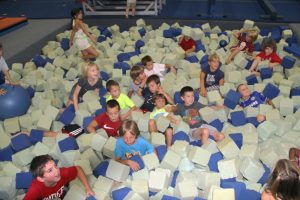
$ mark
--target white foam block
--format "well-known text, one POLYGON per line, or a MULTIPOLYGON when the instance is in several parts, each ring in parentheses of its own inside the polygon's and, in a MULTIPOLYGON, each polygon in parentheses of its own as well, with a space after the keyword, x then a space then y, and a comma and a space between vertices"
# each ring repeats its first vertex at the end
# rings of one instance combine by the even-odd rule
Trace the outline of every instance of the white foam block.
POLYGON ((143 156, 142 155, 142 159, 144 163, 144 164, 148 170, 151 170, 159 166, 159 161, 157 155, 154 153, 150 153, 152 154, 147 154, 143 156))
POLYGON ((188 157, 192 162, 199 164, 202 166, 207 166, 208 163, 210 159, 211 153, 207 150, 200 147, 193 146, 189 152, 188 157))
POLYGON ((43 154, 48 154, 50 151, 49 147, 44 144, 40 142, 36 143, 32 151, 32 153, 34 156, 45 155, 43 154))
POLYGON ((174 192, 177 197, 183 200, 188 200, 193 199, 198 196, 198 192, 197 187, 195 183, 190 181, 185 181, 178 183, 175 188, 175 190, 174 192))
POLYGON ((244 158, 248 157, 253 158, 257 158, 258 156, 258 149, 256 144, 243 144, 240 151, 239 156, 240 158, 244 158))
POLYGON ((255 159, 249 157, 245 159, 244 159, 240 167, 240 171, 245 178, 250 181, 254 182, 258 182, 264 173, 265 172, 264 168, 260 162, 255 159))
POLYGON ((83 125, 83 121, 85 117, 87 117, 91 116, 91 112, 90 114, 87 110, 82 109, 78 109, 80 110, 76 111, 76 115, 74 121, 76 123, 81 126, 83 125))
POLYGON ((95 192, 99 190, 104 192, 105 194, 110 195, 110 194, 112 190, 114 185, 114 181, 110 179, 103 176, 99 176, 93 187, 93 189, 95 192))
POLYGON ((94 101, 89 101, 89 103, 87 105, 89 112, 93 114, 99 109, 102 107, 99 101, 100 100, 92 100, 94 101))
POLYGON ((30 114, 26 114, 21 116, 17 119, 19 119, 19 123, 21 127, 22 128, 26 129, 30 129, 32 126, 32 120, 30 114))
POLYGON ((20 127, 18 117, 14 117, 14 118, 5 119, 4 122, 4 128, 7 133, 15 133, 19 131, 20 131, 20 127))
POLYGON ((175 171, 177 168, 179 164, 181 159, 180 155, 179 155, 173 151, 172 150, 168 150, 166 154, 161 162, 161 166, 162 168, 171 169, 169 170, 175 171))
POLYGON ((141 107, 143 104, 144 103, 144 99, 141 97, 137 95, 133 95, 131 98, 131 99, 134 103, 136 106, 137 107, 141 107))
POLYGON ((162 171, 150 171, 149 180, 148 185, 149 183, 149 190, 153 192, 158 192, 162 190, 163 188, 167 188, 168 186, 168 182, 169 182, 167 173, 162 171))
POLYGON ((254 21, 250 20, 245 20, 243 24, 243 28, 245 29, 249 29, 253 28, 254 24, 254 21))
POLYGON ((81 159, 88 159, 90 162, 90 164, 92 168, 93 169, 98 166, 98 165, 101 161, 100 160, 96 154, 93 149, 89 148, 88 149, 84 151, 81 155, 81 159))
POLYGON ((42 115, 40 119, 38 120, 37 124, 37 128, 43 130, 48 131, 46 130, 50 130, 52 123, 52 119, 49 117, 45 115, 42 115))
POLYGON ((144 115, 143 117, 139 118, 137 122, 139 130, 144 132, 148 131, 148 125, 149 117, 148 117, 144 115))
POLYGON ((68 150, 70 151, 66 151, 62 153, 61 152, 61 157, 60 162, 63 167, 68 167, 74 165, 74 161, 80 159, 81 155, 79 150, 68 150))
POLYGON ((203 190, 204 189, 212 186, 213 185, 218 186, 219 188, 220 184, 220 180, 221 178, 220 173, 212 172, 208 172, 204 171, 202 172, 198 172, 197 177, 198 175, 198 180, 197 187, 203 190))
POLYGON ((116 138, 112 137, 109 137, 104 146, 102 151, 103 155, 104 155, 110 158, 114 158, 114 151, 116 144, 116 138))
POLYGON ((5 176, 10 176, 14 177, 16 174, 17 173, 21 172, 21 169, 20 169, 11 162, 10 162, 5 163, 4 161, 4 167, 3 165, 2 172, 3 172, 5 176))
POLYGON ((86 176, 88 176, 92 175, 92 169, 90 163, 90 161, 86 159, 82 159, 80 160, 76 160, 74 163, 74 165, 79 166, 82 168, 86 176))
POLYGON ((32 162, 33 157, 34 157, 32 153, 32 149, 31 148, 27 148, 27 149, 21 151, 14 154, 13 154, 12 158, 12 162, 18 166, 22 166, 22 167, 27 165, 32 162))
POLYGON ((133 180, 131 183, 131 187, 133 191, 137 193, 145 199, 147 199, 149 195, 148 181, 140 179, 136 179, 138 180, 133 180))
POLYGON ((266 121, 262 122, 264 123, 259 124, 259 126, 257 128, 259 138, 264 141, 266 140, 272 135, 276 132, 276 124, 275 126, 272 122, 266 121))
POLYGON ((189 150, 190 152, 190 147, 189 143, 183 140, 179 140, 175 141, 173 145, 170 147, 171 149, 172 150, 178 154, 183 157, 187 157, 189 150))
POLYGON ((280 101, 280 113, 282 116, 286 116, 290 114, 293 114, 294 104, 293 105, 293 100, 289 98, 282 98, 280 101))
POLYGON ((217 143, 217 146, 218 148, 224 156, 224 157, 228 159, 233 158, 234 158, 238 155, 240 150, 239 149, 235 143, 231 138, 227 136, 228 137, 225 137, 222 141, 217 143))
POLYGON ((132 179, 135 180, 139 179, 146 180, 148 181, 149 179, 149 172, 147 168, 144 168, 138 171, 133 172, 132 175, 132 179))
POLYGON ((212 200, 218 200, 222 199, 231 200, 235 200, 235 192, 233 188, 227 189, 217 188, 213 190, 212 200))
POLYGON ((126 165, 120 163, 114 160, 110 160, 106 173, 106 177, 107 177, 119 182, 122 182, 126 180, 128 176, 130 171, 130 167, 126 165))
POLYGON ((248 107, 244 108, 245 117, 247 118, 252 117, 256 117, 259 113, 259 109, 255 107, 247 106, 248 107))
POLYGON ((219 161, 218 162, 218 168, 222 179, 225 179, 234 178, 238 176, 238 170, 236 164, 236 160, 234 159, 224 159, 219 161))
POLYGON ((209 102, 212 103, 216 103, 222 99, 222 98, 219 91, 217 90, 213 90, 215 91, 211 91, 207 92, 207 97, 209 102))
POLYGON ((44 112, 44 116, 45 115, 52 119, 52 120, 56 120, 57 117, 59 113, 59 109, 55 108, 54 106, 48 105, 44 112))
POLYGON ((165 138, 164 134, 160 133, 156 132, 158 133, 151 133, 151 144, 154 146, 165 145, 165 138))
POLYGON ((92 136, 91 143, 91 147, 95 150, 101 152, 104 146, 107 141, 107 138, 106 138, 101 135, 96 133, 97 134, 93 134, 92 136))
POLYGON ((11 177, 0 176, 0 198, 3 199, 13 199, 16 193, 17 192, 15 188, 16 184, 15 182, 15 178, 11 177))

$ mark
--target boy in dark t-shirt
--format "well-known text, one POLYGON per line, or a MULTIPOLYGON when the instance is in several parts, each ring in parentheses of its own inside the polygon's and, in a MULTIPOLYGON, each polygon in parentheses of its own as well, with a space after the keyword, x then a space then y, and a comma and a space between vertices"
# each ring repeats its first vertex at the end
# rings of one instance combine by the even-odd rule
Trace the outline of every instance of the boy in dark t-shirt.
POLYGON ((199 110, 205 106, 195 101, 193 88, 189 86, 186 86, 182 88, 180 92, 183 103, 180 103, 173 107, 173 110, 174 114, 180 115, 186 123, 190 126, 191 130, 189 134, 190 140, 192 141, 201 139, 202 144, 203 144, 207 143, 209 139, 209 135, 211 135, 216 141, 220 141, 224 139, 225 138, 224 134, 220 133, 215 127, 209 125, 202 119, 200 115, 199 110))
POLYGON ((201 73, 200 74, 200 95, 205 97, 206 96, 208 91, 219 90, 219 86, 224 85, 224 72, 220 70, 219 64, 220 64, 219 60, 219 56, 216 54, 212 54, 211 56, 210 54, 208 61, 209 67, 202 69, 201 73))

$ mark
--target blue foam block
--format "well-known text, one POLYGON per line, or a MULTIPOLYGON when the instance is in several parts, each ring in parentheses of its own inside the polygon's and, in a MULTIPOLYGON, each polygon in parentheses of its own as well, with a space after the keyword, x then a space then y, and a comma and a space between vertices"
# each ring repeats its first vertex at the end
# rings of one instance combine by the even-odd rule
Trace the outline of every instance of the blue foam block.
POLYGON ((71 123, 75 117, 76 116, 75 111, 74 105, 72 104, 70 105, 65 109, 63 113, 62 112, 59 118, 59 121, 66 125, 71 123))
POLYGON ((173 38, 173 34, 172 30, 168 29, 166 30, 164 30, 163 33, 163 37, 168 38, 173 38))
POLYGON ((16 189, 28 189, 31 183, 34 178, 31 172, 21 172, 16 174, 16 189))
POLYGON ((67 38, 63 38, 60 43, 62 49, 65 51, 69 49, 69 41, 71 41, 67 38))
POLYGON ((300 88, 292 88, 290 94, 291 98, 293 96, 300 96, 300 88))
POLYGON ((289 69, 293 68, 294 65, 296 61, 297 60, 289 56, 285 56, 282 60, 282 63, 281 64, 284 68, 289 69))
POLYGON ((164 195, 163 196, 161 200, 180 200, 180 199, 172 196, 164 195))
POLYGON ((194 55, 190 56, 185 58, 185 59, 190 62, 192 63, 196 63, 199 62, 198 58, 194 55))
POLYGON ((289 46, 284 47, 284 50, 288 52, 289 53, 293 54, 295 56, 300 57, 300 46, 298 44, 294 43, 293 43, 289 46))
POLYGON ((179 171, 177 170, 173 172, 173 176, 171 184, 171 187, 175 187, 176 185, 176 180, 179 174, 179 171))
POLYGON ((233 188, 235 193, 235 199, 238 200, 242 200, 244 199, 242 195, 241 194, 245 193, 246 187, 245 183, 241 182, 227 182, 225 181, 221 183, 221 187, 224 188, 233 188))
POLYGON ((142 40, 137 40, 135 44, 135 48, 139 49, 144 46, 145 46, 145 42, 142 40))
POLYGON ((267 182, 268 179, 271 172, 270 168, 269 168, 263 163, 262 162, 263 168, 264 166, 265 171, 263 175, 258 182, 259 183, 263 185, 267 182))
POLYGON ((235 105, 238 105, 241 97, 239 93, 231 89, 232 90, 228 90, 230 91, 226 94, 224 102, 224 105, 231 109, 233 109, 237 106, 235 105))
POLYGON ((12 161, 12 156, 14 153, 14 151, 10 145, 4 148, 0 149, 0 162, 5 161, 12 161))
POLYGON ((280 92, 279 88, 274 85, 270 83, 268 83, 265 87, 263 91, 263 95, 269 99, 272 99, 278 96, 280 92))
POLYGON ((119 62, 128 61, 130 60, 130 55, 129 57, 128 53, 121 53, 117 55, 117 58, 119 62))
POLYGON ((126 187, 116 190, 112 191, 112 196, 113 200, 123 200, 126 196, 131 190, 130 188, 126 187))
POLYGON ((243 135, 240 133, 232 133, 234 134, 229 134, 229 135, 231 138, 239 148, 240 149, 241 149, 243 142, 243 135))
POLYGON ((245 69, 249 70, 252 65, 253 61, 254 60, 248 60, 247 65, 246 63, 245 69))
POLYGON ((248 85, 253 85, 257 83, 258 83, 257 79, 255 74, 252 74, 248 76, 247 75, 246 80, 248 85))
POLYGON ((221 188, 223 184, 225 182, 236 182, 236 178, 231 178, 227 179, 223 179, 219 180, 221 181, 221 188))
POLYGON ((197 40, 196 42, 195 40, 195 51, 197 52, 203 50, 201 51, 206 52, 205 46, 202 44, 201 40, 197 40))
POLYGON ((261 44, 259 42, 255 42, 257 43, 254 43, 254 51, 261 51, 261 44))
POLYGON ((92 116, 87 116, 89 117, 85 117, 83 120, 83 128, 86 132, 87 130, 87 128, 89 124, 93 121, 94 117, 92 116))
POLYGON ((189 144, 193 146, 201 147, 202 145, 202 144, 201 140, 196 140, 189 143, 189 144))
POLYGON ((244 112, 242 111, 234 111, 236 112, 231 112, 231 119, 232 125, 237 126, 242 126, 246 124, 247 123, 244 112))
POLYGON ((201 58, 200 63, 201 64, 209 62, 208 61, 208 57, 210 57, 206 54, 201 58))
POLYGON ((117 69, 122 69, 122 62, 115 62, 114 64, 114 68, 117 69))
POLYGON ((258 122, 256 117, 250 117, 246 119, 248 124, 249 123, 250 123, 256 127, 261 123, 258 122))
POLYGON ((292 45, 290 44, 296 43, 297 45, 298 42, 296 36, 292 36, 292 37, 286 39, 286 43, 287 42, 290 47, 292 45))
POLYGON ((167 149, 166 145, 160 145, 156 147, 156 150, 159 161, 161 162, 165 155, 167 151, 167 149))
POLYGON ((104 35, 106 37, 112 37, 112 33, 106 28, 102 31, 101 30, 101 35, 104 35))
POLYGON ((131 67, 128 63, 124 62, 122 62, 122 71, 123 75, 126 75, 126 71, 131 69, 131 67))
POLYGON ((111 78, 110 77, 109 74, 103 71, 102 72, 101 70, 100 75, 102 79, 102 80, 107 81, 111 78))
POLYGON ((146 33, 146 32, 145 28, 142 28, 137 31, 140 33, 141 37, 143 37, 146 33))
POLYGON ((97 42, 101 43, 102 42, 106 40, 106 37, 101 35, 97 38, 97 42))
POLYGON ((58 142, 58 146, 59 146, 61 152, 64 152, 70 150, 78 150, 79 148, 78 144, 77 143, 75 138, 73 137, 69 137, 67 138, 62 140, 58 142))
POLYGON ((17 152, 27 148, 31 146, 32 146, 32 144, 28 135, 24 134, 20 134, 16 136, 11 138, 11 145, 13 149, 17 152))
POLYGON ((216 119, 214 120, 208 124, 214 127, 215 127, 220 133, 223 128, 223 123, 218 119, 216 119))
POLYGON ((189 144, 190 140, 188 134, 182 131, 178 131, 180 132, 175 133, 172 138, 172 145, 175 141, 179 140, 183 140, 188 142, 189 144))
MULTIPOLYGON (((143 161, 141 157, 142 156, 136 155, 135 155, 130 158, 128 159, 136 162, 139 164, 140 169, 143 169, 145 166, 143 161)), ((130 175, 134 172, 131 168, 130 170, 130 175)))
POLYGON ((105 108, 101 108, 99 109, 95 112, 95 116, 97 116, 101 114, 106 111, 105 108))
POLYGON ((99 101, 103 109, 104 108, 106 107, 106 98, 102 96, 99 101))
POLYGON ((85 199, 87 200, 97 200, 94 196, 90 196, 85 199))
POLYGON ((29 138, 32 144, 36 144, 38 142, 42 142, 44 134, 45 133, 41 130, 36 129, 32 129, 30 132, 30 134, 29 138))
POLYGON ((277 42, 279 42, 281 38, 281 33, 280 29, 276 28, 272 30, 271 33, 271 38, 272 38, 277 42))
POLYGON ((109 164, 109 161, 107 160, 102 161, 94 170, 93 168, 93 175, 97 178, 100 176, 105 176, 106 174, 107 169, 109 164))
POLYGON ((242 190, 240 194, 240 197, 236 200, 259 200, 261 199, 261 195, 260 193, 253 190, 249 190, 245 189, 247 190, 242 190))
POLYGON ((221 152, 218 152, 211 155, 208 165, 210 170, 210 171, 217 172, 219 172, 217 163, 219 163, 217 162, 223 159, 223 156, 221 152))
POLYGON ((170 29, 172 32, 174 37, 176 37, 182 34, 182 29, 181 28, 177 28, 171 27, 170 29))
POLYGON ((149 191, 149 197, 153 196, 157 194, 157 192, 149 191))
POLYGON ((107 92, 107 91, 105 87, 101 87, 99 91, 99 95, 100 97, 105 95, 107 92))
POLYGON ((206 200, 204 199, 199 197, 195 197, 194 200, 206 200))
POLYGON ((263 36, 268 36, 270 32, 270 30, 268 29, 261 29, 260 34, 263 36))
POLYGON ((34 62, 37 67, 44 67, 46 65, 47 61, 40 55, 35 55, 37 56, 34 56, 32 61, 34 62))
POLYGON ((262 80, 267 79, 272 77, 272 70, 269 68, 262 68, 260 71, 261 76, 262 80))
POLYGON ((31 99, 32 98, 33 98, 35 94, 35 89, 34 91, 33 87, 30 86, 26 88, 27 91, 31 99))

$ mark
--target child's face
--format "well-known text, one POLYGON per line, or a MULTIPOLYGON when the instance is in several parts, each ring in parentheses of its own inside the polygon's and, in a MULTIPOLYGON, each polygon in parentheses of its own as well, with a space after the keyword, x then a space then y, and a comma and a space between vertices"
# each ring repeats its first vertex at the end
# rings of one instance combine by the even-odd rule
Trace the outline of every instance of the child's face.
POLYGON ((245 39, 247 42, 252 42, 252 38, 250 34, 251 33, 247 33, 245 39))
POLYGON ((153 68, 153 61, 148 61, 150 62, 147 62, 145 67, 146 67, 147 70, 152 70, 153 68))
POLYGON ((145 73, 143 72, 145 71, 143 71, 139 74, 138 79, 142 81, 143 80, 147 78, 145 73))
POLYGON ((157 98, 155 101, 155 105, 157 109, 160 109, 164 107, 166 103, 164 98, 157 98))
POLYGON ((88 72, 88 77, 95 79, 98 79, 99 77, 99 71, 97 67, 95 66, 91 66, 93 67, 89 67, 88 72))
POLYGON ((182 101, 183 99, 184 105, 189 106, 193 104, 195 100, 194 96, 194 92, 190 91, 188 92, 184 92, 186 93, 182 96, 181 97, 182 101))
POLYGON ((239 88, 239 90, 238 90, 242 98, 246 98, 250 96, 250 92, 249 88, 245 85, 241 85, 239 88))
POLYGON ((117 106, 112 108, 108 107, 107 106, 107 110, 106 112, 109 118, 112 122, 115 122, 119 120, 120 118, 120 111, 118 107, 117 106))
POLYGON ((131 131, 126 131, 123 137, 122 137, 125 143, 130 146, 131 145, 135 143, 136 138, 137 137, 130 132, 131 131))
POLYGON ((148 84, 149 89, 151 93, 155 93, 158 92, 160 85, 155 83, 156 82, 152 81, 148 84))
POLYGON ((109 89, 111 90, 109 91, 113 98, 118 98, 120 95, 120 87, 118 86, 113 86, 109 89))
POLYGON ((214 59, 210 61, 208 61, 209 67, 210 65, 210 70, 213 72, 217 70, 219 66, 219 60, 218 59, 214 59))
POLYGON ((61 179, 60 172, 59 168, 56 166, 55 162, 51 160, 46 163, 43 169, 44 173, 43 177, 39 177, 39 179, 40 181, 45 183, 50 184, 56 183, 61 179))
POLYGON ((81 11, 77 14, 76 18, 78 19, 82 19, 83 17, 82 11, 81 11))
POLYGON ((270 55, 273 51, 273 48, 269 47, 266 47, 265 49, 265 53, 266 55, 270 55))

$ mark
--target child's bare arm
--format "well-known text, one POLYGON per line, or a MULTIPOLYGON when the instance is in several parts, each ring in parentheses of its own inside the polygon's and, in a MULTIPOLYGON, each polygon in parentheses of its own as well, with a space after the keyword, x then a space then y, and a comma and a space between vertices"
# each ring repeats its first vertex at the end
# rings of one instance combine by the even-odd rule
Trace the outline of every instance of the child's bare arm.
POLYGON ((200 76, 200 95, 202 96, 206 96, 206 92, 205 83, 204 85, 205 81, 205 73, 201 71, 200 76))
POLYGON ((295 161, 295 158, 299 158, 300 154, 300 149, 295 148, 291 148, 289 151, 289 158, 291 161, 295 161))
POLYGON ((140 168, 139 164, 137 162, 130 160, 127 159, 123 160, 119 157, 116 157, 115 159, 116 161, 129 166, 129 167, 135 171, 138 171, 140 168))
POLYGON ((84 173, 84 172, 80 166, 76 166, 77 170, 77 176, 80 180, 84 187, 86 191, 87 196, 95 195, 94 194, 94 193, 91 187, 92 186, 90 186, 85 174, 84 173))
POLYGON ((193 48, 188 49, 186 52, 187 54, 195 51, 196 48, 194 44, 192 47, 193 48))
POLYGON ((160 88, 160 92, 159 93, 164 95, 166 99, 169 104, 174 104, 173 98, 167 93, 163 90, 160 88))
POLYGON ((87 130, 89 133, 93 133, 96 132, 96 128, 98 125, 97 121, 95 120, 94 120, 88 125, 87 130))
POLYGON ((233 33, 236 38, 238 38, 240 34, 246 31, 243 27, 241 30, 240 28, 240 30, 233 33))
POLYGON ((175 118, 174 118, 172 113, 169 113, 166 118, 169 119, 171 123, 175 124, 179 124, 180 122, 180 120, 175 118))

